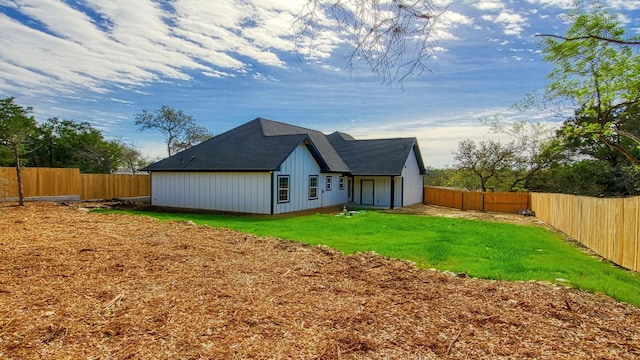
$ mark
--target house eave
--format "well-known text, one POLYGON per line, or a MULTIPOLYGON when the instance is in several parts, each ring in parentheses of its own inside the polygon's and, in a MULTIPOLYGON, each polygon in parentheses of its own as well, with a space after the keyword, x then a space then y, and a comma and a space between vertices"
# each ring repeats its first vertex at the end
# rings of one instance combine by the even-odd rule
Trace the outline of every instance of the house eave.
POLYGON ((176 169, 161 169, 147 170, 143 169, 139 171, 146 171, 151 173, 154 172, 206 172, 210 173, 233 172, 268 172, 279 171, 281 167, 276 167, 278 168, 266 169, 268 168, 254 169, 230 168, 226 169, 190 169, 186 168, 176 169))

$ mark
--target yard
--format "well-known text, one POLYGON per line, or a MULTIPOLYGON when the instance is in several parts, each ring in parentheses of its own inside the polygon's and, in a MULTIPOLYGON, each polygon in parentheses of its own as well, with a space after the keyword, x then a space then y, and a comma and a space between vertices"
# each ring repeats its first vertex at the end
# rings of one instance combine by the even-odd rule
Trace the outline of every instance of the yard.
POLYGON ((19 207, 0 205, 0 249, 0 358, 107 358, 111 359, 274 358, 344 359, 515 358, 636 358, 640 357, 640 310, 605 296, 541 282, 510 282, 456 277, 443 272, 420 269, 407 261, 392 260, 370 253, 343 254, 323 246, 313 246, 182 222, 163 222, 143 216, 96 214, 76 206, 59 206, 43 203, 19 207))

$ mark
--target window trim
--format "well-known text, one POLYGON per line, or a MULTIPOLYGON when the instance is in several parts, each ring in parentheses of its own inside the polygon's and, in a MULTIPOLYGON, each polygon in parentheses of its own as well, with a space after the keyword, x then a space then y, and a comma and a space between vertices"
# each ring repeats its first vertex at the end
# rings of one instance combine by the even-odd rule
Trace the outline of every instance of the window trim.
POLYGON ((290 201, 290 176, 288 175, 278 175, 277 178, 277 202, 280 203, 289 203, 290 201), (281 187, 281 180, 285 180, 286 178, 286 187, 281 187), (282 197, 283 194, 286 194, 286 199, 283 200, 282 197))
POLYGON ((340 176, 339 179, 339 190, 344 190, 345 187, 344 184, 345 183, 344 176, 340 176))
POLYGON ((319 176, 317 175, 309 175, 309 189, 308 196, 309 200, 316 200, 318 199, 319 185, 319 176), (312 190, 315 190, 315 196, 312 195, 312 190), (312 185, 312 180, 315 180, 315 185, 312 185))
POLYGON ((332 189, 332 176, 326 176, 326 191, 331 191, 332 189))

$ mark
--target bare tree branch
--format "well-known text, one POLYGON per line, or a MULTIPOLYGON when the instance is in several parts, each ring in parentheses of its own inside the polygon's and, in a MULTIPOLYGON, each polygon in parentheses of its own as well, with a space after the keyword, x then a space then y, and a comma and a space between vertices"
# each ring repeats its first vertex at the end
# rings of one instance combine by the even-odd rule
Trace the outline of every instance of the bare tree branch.
POLYGON ((537 34, 536 37, 540 37, 553 38, 565 41, 573 41, 586 40, 591 39, 611 43, 621 45, 640 45, 640 41, 632 40, 625 40, 609 38, 591 34, 583 36, 575 37, 567 37, 558 35, 550 34, 537 34))
POLYGON ((375 0, 344 0, 338 1, 308 0, 293 26, 296 34, 296 45, 305 44, 309 55, 322 30, 335 30, 348 36, 348 41, 353 45, 353 49, 347 57, 348 68, 353 69, 355 62, 363 62, 388 85, 397 82, 401 83, 407 76, 420 74, 425 71, 430 71, 427 62, 433 56, 436 40, 435 25, 443 13, 431 0, 411 0, 413 1, 394 0, 383 2, 375 0), (330 22, 335 28, 331 29, 330 22))

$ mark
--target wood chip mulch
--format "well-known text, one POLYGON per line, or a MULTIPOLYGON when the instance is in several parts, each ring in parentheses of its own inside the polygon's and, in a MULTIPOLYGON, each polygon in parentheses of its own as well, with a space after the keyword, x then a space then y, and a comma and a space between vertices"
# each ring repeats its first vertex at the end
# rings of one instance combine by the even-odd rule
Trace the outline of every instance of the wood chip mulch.
POLYGON ((0 206, 0 359, 526 359, 640 359, 640 310, 604 296, 538 282, 500 282, 457 277, 441 272, 418 269, 408 262, 386 259, 370 252, 348 256, 324 247, 314 247, 182 222, 163 223, 147 217, 91 213, 80 207, 30 203, 26 207, 0 206))

